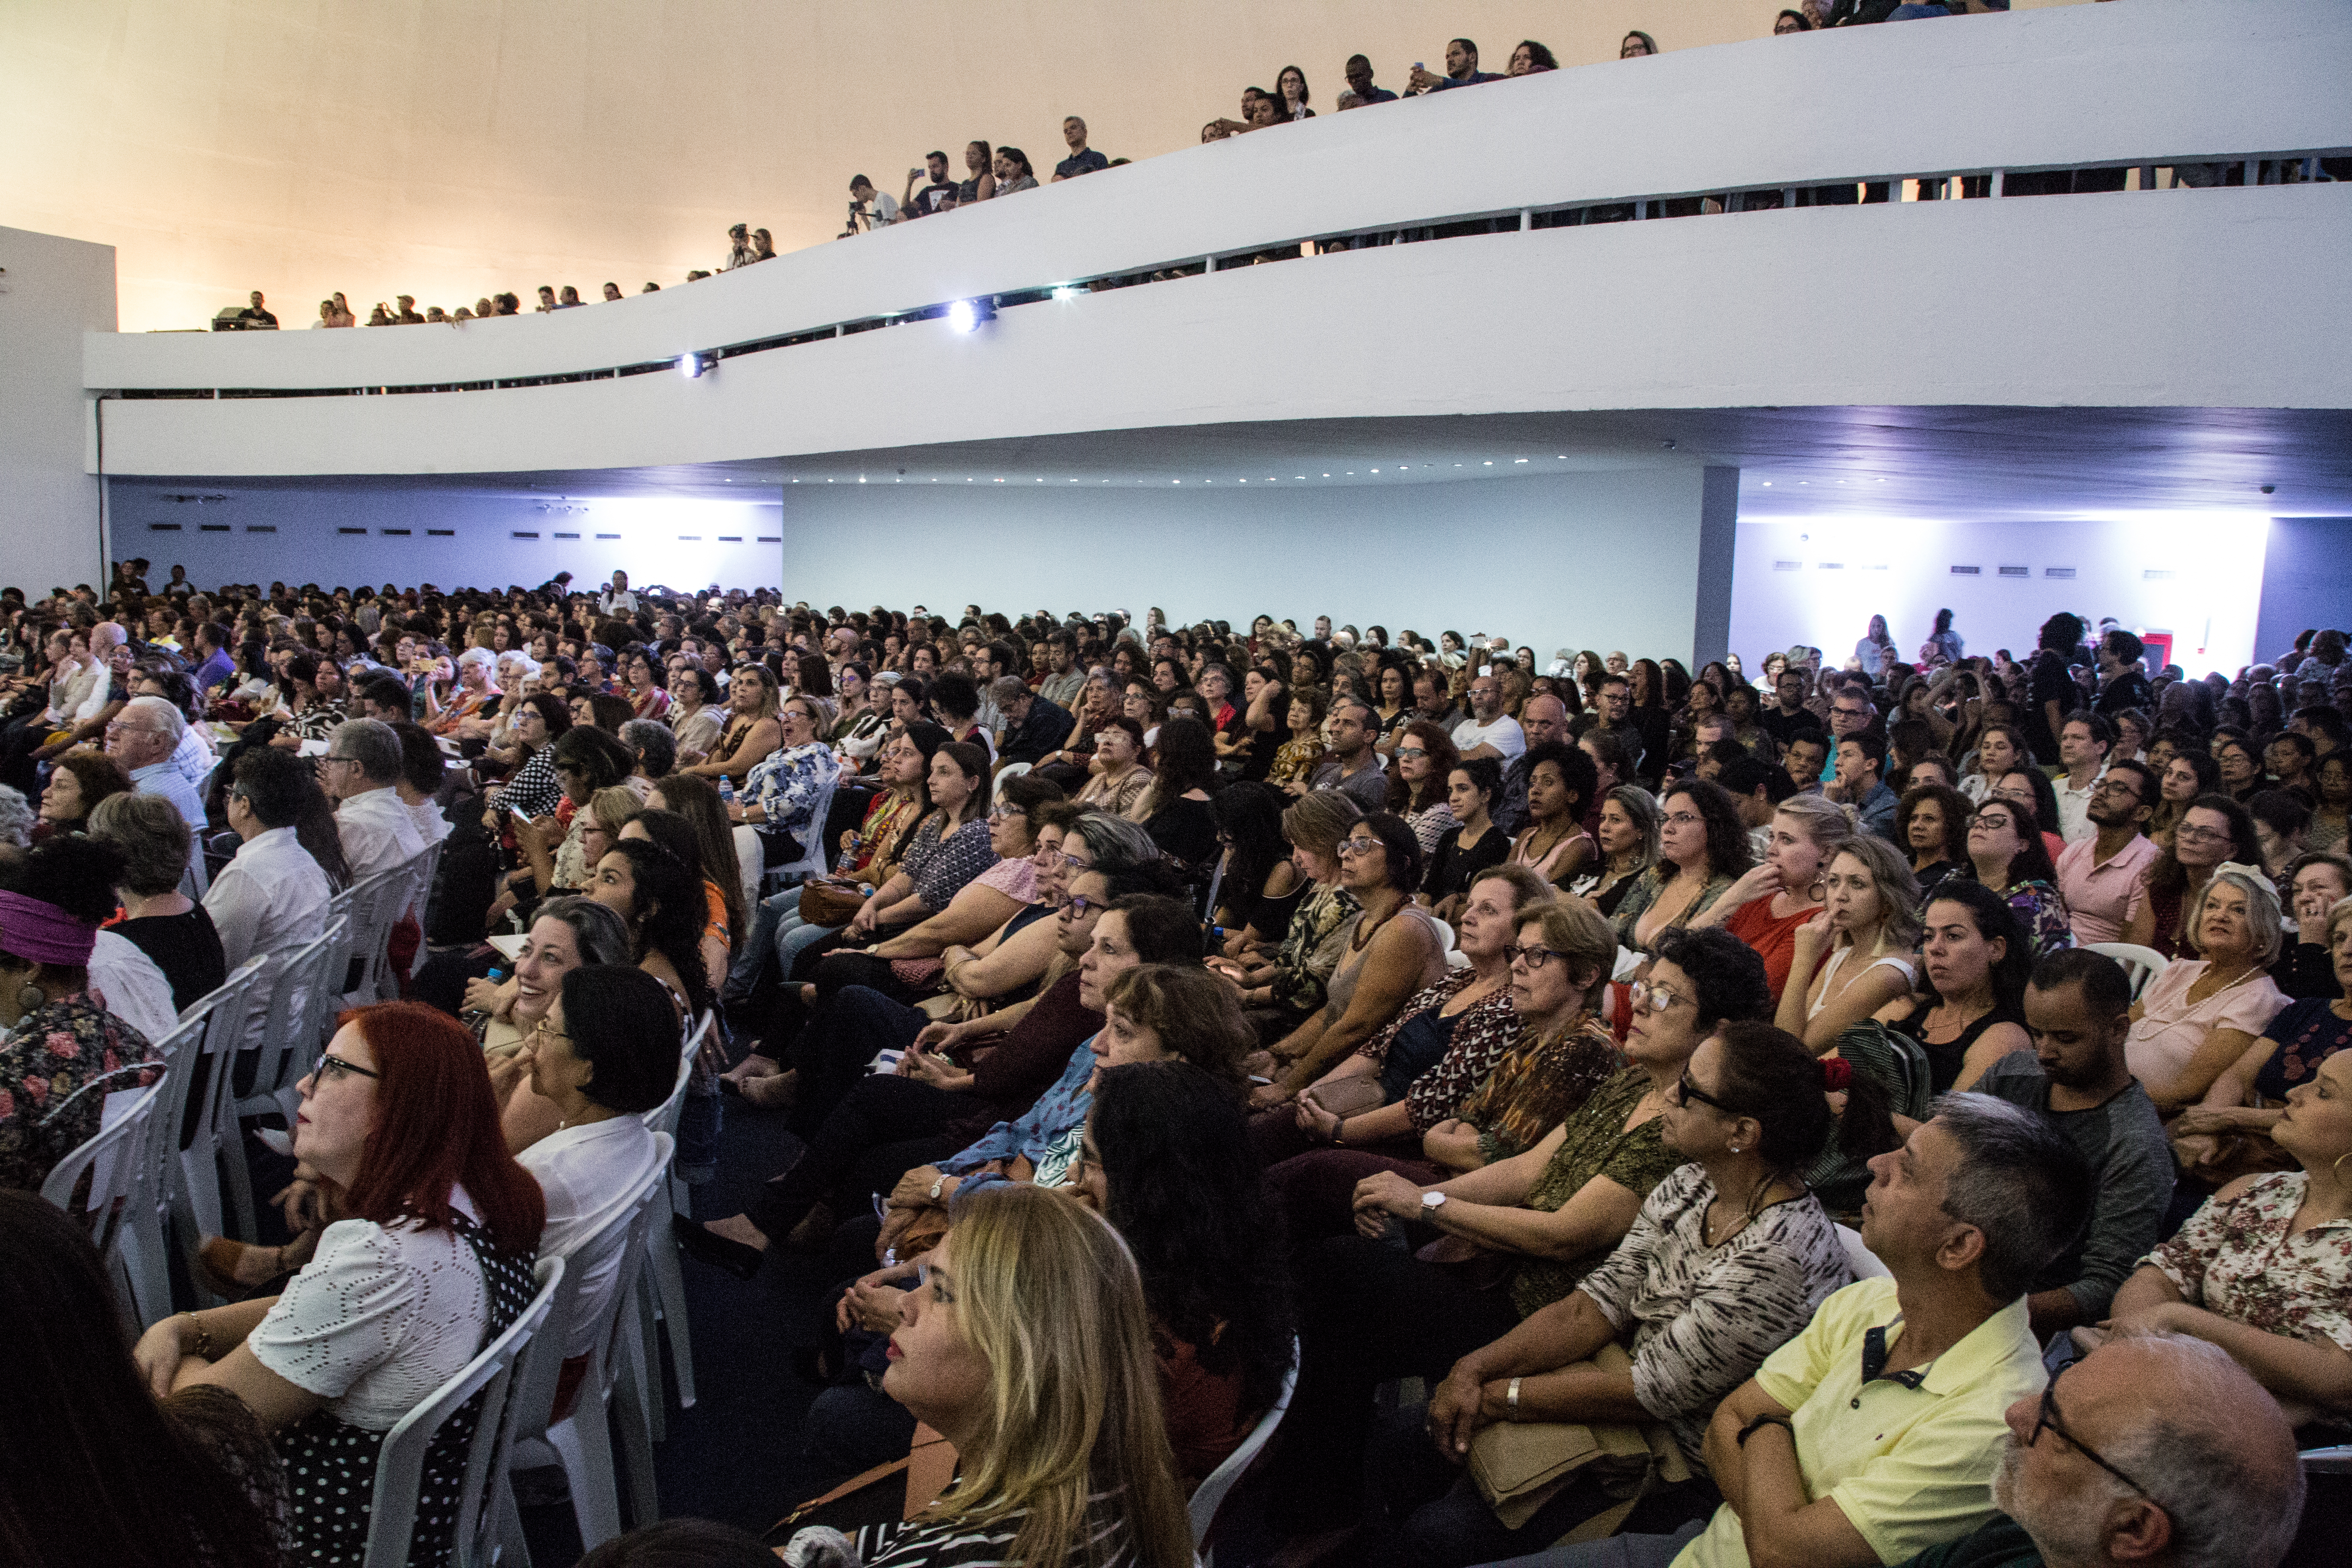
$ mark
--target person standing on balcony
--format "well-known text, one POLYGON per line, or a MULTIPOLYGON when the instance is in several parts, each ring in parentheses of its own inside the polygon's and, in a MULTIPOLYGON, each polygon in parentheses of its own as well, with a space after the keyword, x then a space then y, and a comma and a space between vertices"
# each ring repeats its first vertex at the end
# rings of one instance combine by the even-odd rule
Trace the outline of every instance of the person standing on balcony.
POLYGON ((1108 167, 1107 156, 1089 147, 1087 126, 1082 118, 1071 116, 1065 119, 1062 129, 1070 156, 1057 163, 1052 181, 1058 182, 1108 167))
POLYGON ((1417 65, 1409 76, 1407 95, 1425 95, 1448 89, 1503 79, 1499 74, 1481 72, 1478 68, 1478 48, 1473 40, 1456 37, 1449 42, 1446 53, 1446 75, 1440 77, 1417 65))

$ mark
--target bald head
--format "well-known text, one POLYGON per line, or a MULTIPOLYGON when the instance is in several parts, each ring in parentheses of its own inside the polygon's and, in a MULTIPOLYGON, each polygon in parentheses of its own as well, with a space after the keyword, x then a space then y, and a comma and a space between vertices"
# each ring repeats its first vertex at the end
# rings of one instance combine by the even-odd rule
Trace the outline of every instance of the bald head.
POLYGON ((1563 742, 1567 739, 1568 715, 1565 704, 1557 697, 1546 693, 1528 697, 1522 706, 1520 721, 1529 746, 1552 742, 1563 742))
POLYGON ((2273 1397, 2227 1352, 2207 1342, 2173 1332, 2115 1336, 2063 1373, 2048 1393, 2021 1397, 2007 1412, 2010 1438, 1994 1487, 1995 1503, 2030 1533, 2048 1563, 2069 1564, 2133 1561, 2273 1568, 2285 1554, 2300 1521, 2305 1486, 2292 1428, 2273 1397), (2037 1429, 2047 1411, 2062 1434, 2037 1429), (2089 1458, 2093 1454, 2129 1479, 2130 1485, 2089 1458))

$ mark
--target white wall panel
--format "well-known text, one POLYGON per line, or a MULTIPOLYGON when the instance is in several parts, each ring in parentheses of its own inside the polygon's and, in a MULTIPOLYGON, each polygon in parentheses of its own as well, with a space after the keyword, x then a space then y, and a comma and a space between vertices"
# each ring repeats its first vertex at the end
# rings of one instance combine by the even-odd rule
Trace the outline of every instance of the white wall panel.
POLYGON ((2111 615, 2135 632, 2170 631, 2175 660, 2192 674, 2235 670, 2253 659, 2269 522, 2263 516, 2203 513, 1961 524, 1911 519, 1783 519, 1738 526, 1731 639, 1754 672, 1765 652, 1807 643, 1843 663, 1875 613, 1886 615, 1891 634, 1909 659, 1930 633, 1936 610, 1950 606, 1969 655, 1990 657, 2000 647, 2022 659, 2036 644, 2038 627, 2051 614, 2068 609, 2093 622, 2111 615), (1954 566, 1979 567, 1977 574, 1955 574, 1954 566), (2003 567, 2025 569, 2022 576, 2001 576, 2003 567))
POLYGON ((114 321, 114 257, 110 247, 0 226, 0 583, 19 585, 37 599, 54 585, 104 584, 106 568, 99 541, 99 488, 90 478, 89 400, 79 387, 79 365, 86 331, 110 331, 114 321))

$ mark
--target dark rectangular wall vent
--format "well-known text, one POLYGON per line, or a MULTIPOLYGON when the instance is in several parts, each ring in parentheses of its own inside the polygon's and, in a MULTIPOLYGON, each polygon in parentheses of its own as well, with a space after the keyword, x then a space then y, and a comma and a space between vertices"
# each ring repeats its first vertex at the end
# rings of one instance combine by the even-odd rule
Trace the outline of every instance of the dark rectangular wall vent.
POLYGON ((618 532, 611 533, 598 532, 594 537, 600 541, 611 541, 619 540, 622 536, 618 532))
POLYGON ((553 538, 560 540, 577 540, 582 536, 576 532, 560 532, 553 533, 553 538))
POLYGON ((1950 574, 1957 575, 1980 575, 1981 572, 1980 566, 1973 565, 1956 565, 1950 567, 1950 574))
POLYGON ((1802 562, 1791 560, 1775 560, 1773 569, 1777 572, 1794 572, 1801 570, 1802 562))
POLYGON ((150 523, 148 526, 151 531, 184 531, 183 525, 179 523, 150 523))
POLYGON ((782 542, 781 536, 757 536, 757 542, 765 543, 775 542, 782 542))
POLYGON ((1844 563, 1822 562, 1818 563, 1818 569, 1828 571, 1840 571, 1844 569, 1844 563))
POLYGON ((406 528, 385 528, 381 531, 383 535, 388 536, 408 537, 413 535, 413 530, 406 528))
POLYGON ((232 525, 223 524, 199 524, 199 531, 206 532, 227 532, 232 531, 232 525))
POLYGON ((519 540, 538 540, 541 536, 537 531, 510 531, 510 537, 519 540))
POLYGON ((428 529, 426 532, 428 537, 454 537, 456 531, 449 529, 428 529))
POLYGON ((677 538, 682 542, 700 542, 702 536, 697 535, 681 535, 677 538))
POLYGON ((340 527, 336 530, 339 535, 364 535, 368 531, 362 527, 340 527))
POLYGON ((742 542, 742 536, 717 536, 719 542, 742 542))
POLYGON ((246 531, 249 534, 258 533, 267 534, 275 534, 278 531, 276 525, 247 525, 246 531))
POLYGON ((2003 578, 2027 578, 2031 576, 2031 568, 2024 565, 2002 565, 1998 568, 1998 574, 2003 578))
POLYGON ((2043 575, 2046 579, 2073 580, 2076 575, 2076 569, 2073 567, 2044 567, 2043 575))

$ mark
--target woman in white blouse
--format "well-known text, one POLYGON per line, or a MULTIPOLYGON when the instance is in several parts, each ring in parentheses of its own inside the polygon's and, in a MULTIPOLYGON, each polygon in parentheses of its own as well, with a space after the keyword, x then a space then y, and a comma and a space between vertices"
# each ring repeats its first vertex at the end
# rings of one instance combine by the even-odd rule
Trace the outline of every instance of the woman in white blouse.
MULTIPOLYGON (((570 1258, 599 1215, 636 1190, 651 1174, 656 1144, 641 1116, 664 1103, 675 1086, 681 1055, 677 1016, 667 991, 650 973, 625 963, 575 967, 562 976, 561 997, 546 1009, 519 1055, 534 1092, 560 1111, 558 1129, 517 1152, 518 1161, 540 1182, 547 1210, 539 1249, 542 1255, 570 1258)), ((580 1289, 565 1355, 585 1356, 621 1260, 617 1249, 580 1289)))
MULTIPOLYGON (((293 1151, 338 1218, 324 1232, 316 1255, 278 1297, 173 1316, 147 1330, 134 1353, 158 1396, 191 1384, 216 1384, 236 1393, 268 1430, 289 1469, 295 1539, 289 1554, 306 1563, 359 1564, 363 1559, 377 1456, 386 1432, 466 1364, 531 1300, 532 1266, 545 1211, 538 1183, 507 1152, 481 1054, 469 1032, 446 1014, 416 1002, 389 1002, 361 1010, 341 1027, 300 1088, 293 1151)), ((423 1564, 446 1561, 467 1451, 455 1425, 428 1449, 408 1562, 423 1564)))

